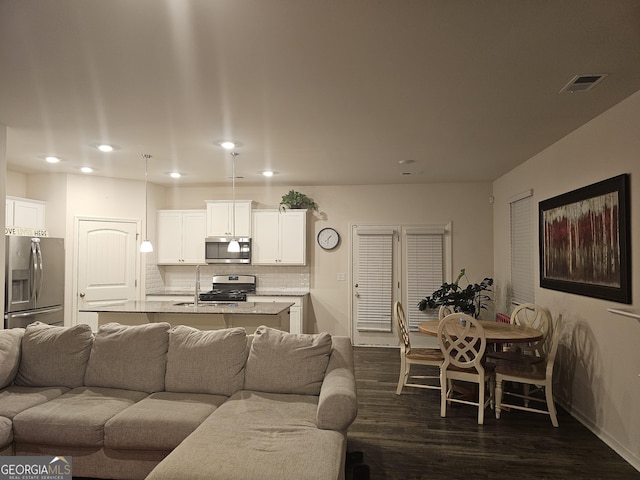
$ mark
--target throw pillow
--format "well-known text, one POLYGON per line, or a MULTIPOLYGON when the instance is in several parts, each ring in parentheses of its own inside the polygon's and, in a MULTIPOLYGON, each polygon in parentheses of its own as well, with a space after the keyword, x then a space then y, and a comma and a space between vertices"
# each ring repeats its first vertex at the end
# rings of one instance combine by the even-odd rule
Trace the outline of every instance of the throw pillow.
POLYGON ((93 340, 92 332, 89 325, 81 324, 70 327, 54 326, 39 322, 35 322, 26 327, 22 340, 20 365, 15 381, 17 385, 37 387, 48 386, 53 386, 74 388, 82 386, 86 368, 93 340))
POLYGON ((176 326, 169 331, 169 346, 165 382, 165 390, 175 392, 202 393, 231 396, 237 391, 243 389, 244 379, 244 368, 247 355, 247 338, 245 328, 233 328, 209 331, 203 331, 187 326, 176 326))
POLYGON ((332 345, 330 333, 310 334, 292 334, 260 325, 256 330, 247 361, 245 375, 245 389, 264 392, 312 395, 318 395, 322 384, 328 363, 332 345))
POLYGON ((164 390, 164 382, 170 325, 164 322, 132 326, 127 326, 116 323, 111 323, 100 326, 96 335, 84 379, 85 386, 93 386, 140 391, 151 393, 164 390))
POLYGON ((13 382, 18 370, 20 359, 21 341, 24 334, 24 329, 20 328, 0 330, 0 389, 9 385, 13 382))

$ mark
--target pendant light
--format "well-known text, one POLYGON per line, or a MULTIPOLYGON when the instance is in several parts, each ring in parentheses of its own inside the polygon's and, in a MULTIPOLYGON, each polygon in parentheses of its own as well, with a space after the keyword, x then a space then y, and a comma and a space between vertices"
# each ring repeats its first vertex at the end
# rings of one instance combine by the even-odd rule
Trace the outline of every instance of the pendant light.
POLYGON ((232 232, 233 236, 231 240, 228 245, 228 252, 236 253, 240 252, 240 246, 235 234, 235 218, 236 214, 235 193, 235 159, 239 154, 235 152, 230 152, 232 159, 232 232))
POLYGON ((153 252, 153 247, 152 243, 148 239, 148 189, 147 185, 148 181, 148 161, 151 155, 147 154, 141 154, 145 161, 145 240, 141 243, 140 248, 140 253, 148 253, 153 252))

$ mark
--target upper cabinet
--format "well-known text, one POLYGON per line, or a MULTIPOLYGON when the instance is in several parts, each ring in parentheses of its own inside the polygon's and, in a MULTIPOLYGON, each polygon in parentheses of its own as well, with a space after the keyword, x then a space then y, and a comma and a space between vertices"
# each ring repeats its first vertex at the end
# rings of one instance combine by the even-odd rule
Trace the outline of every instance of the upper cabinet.
POLYGON ((45 217, 46 209, 46 202, 22 198, 8 196, 6 199, 6 226, 12 226, 25 228, 46 229, 45 217))
MULTIPOLYGON (((207 209, 206 237, 224 237, 234 235, 233 220, 233 201, 222 201, 206 200, 207 209)), ((248 200, 235 200, 235 237, 251 237, 251 218, 253 202, 248 200)))
POLYGON ((306 261, 306 224, 307 210, 288 210, 284 212, 277 210, 257 210, 253 211, 252 242, 252 265, 304 265, 306 261))
POLYGON ((206 210, 158 210, 157 215, 157 264, 205 264, 206 210))

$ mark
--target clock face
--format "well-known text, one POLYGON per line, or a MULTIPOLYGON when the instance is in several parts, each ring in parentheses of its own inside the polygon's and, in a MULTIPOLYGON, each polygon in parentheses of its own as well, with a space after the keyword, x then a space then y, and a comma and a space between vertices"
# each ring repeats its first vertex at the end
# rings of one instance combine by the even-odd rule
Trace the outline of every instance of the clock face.
POLYGON ((335 248, 338 244, 340 240, 340 235, 335 229, 331 228, 324 228, 318 233, 317 240, 320 247, 326 250, 330 250, 335 248))

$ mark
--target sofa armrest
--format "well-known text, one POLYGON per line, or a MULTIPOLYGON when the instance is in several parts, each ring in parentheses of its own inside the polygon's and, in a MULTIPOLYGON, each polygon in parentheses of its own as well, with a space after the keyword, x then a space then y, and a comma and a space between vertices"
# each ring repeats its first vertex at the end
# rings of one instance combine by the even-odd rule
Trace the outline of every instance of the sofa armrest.
POLYGON ((333 336, 332 341, 332 348, 330 358, 320 392, 316 418, 318 428, 330 430, 346 431, 357 416, 357 394, 355 378, 352 344, 348 337, 341 337, 333 336))

